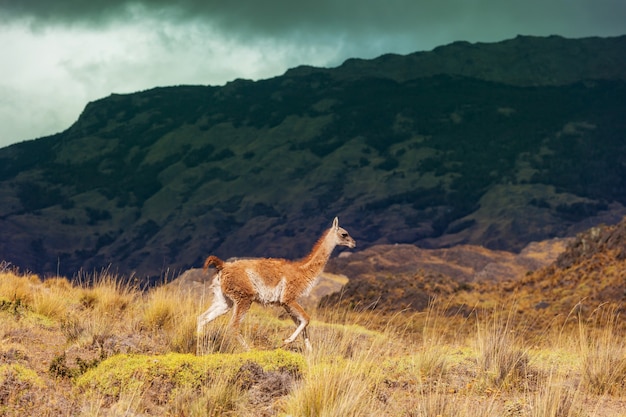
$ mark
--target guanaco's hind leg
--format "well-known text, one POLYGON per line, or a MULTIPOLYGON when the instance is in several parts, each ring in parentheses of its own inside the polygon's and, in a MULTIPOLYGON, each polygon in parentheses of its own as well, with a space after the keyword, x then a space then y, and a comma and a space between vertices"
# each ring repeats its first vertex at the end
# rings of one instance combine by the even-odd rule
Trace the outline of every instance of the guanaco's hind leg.
POLYGON ((283 306, 287 312, 291 317, 297 327, 293 334, 288 338, 284 341, 284 345, 290 344, 296 339, 299 334, 302 334, 305 344, 305 346, 308 351, 313 351, 309 340, 307 328, 310 318, 308 314, 304 310, 296 301, 287 304, 283 306))
POLYGON ((230 310, 231 306, 224 296, 219 287, 214 294, 214 298, 212 304, 209 309, 199 316, 197 320, 197 332, 200 333, 205 325, 220 316, 224 314, 230 310))
POLYGON ((240 331, 240 327, 241 321, 247 312, 250 308, 252 303, 252 299, 245 298, 235 302, 234 305, 233 312, 229 326, 234 334, 235 334, 238 340, 246 350, 249 350, 249 347, 245 340, 240 331))

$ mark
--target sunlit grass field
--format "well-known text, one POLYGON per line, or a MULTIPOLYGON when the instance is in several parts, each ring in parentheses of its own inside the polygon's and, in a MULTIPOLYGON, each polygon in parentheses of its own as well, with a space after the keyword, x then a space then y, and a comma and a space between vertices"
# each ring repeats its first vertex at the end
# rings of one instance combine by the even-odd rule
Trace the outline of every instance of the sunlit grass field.
POLYGON ((279 308, 254 306, 243 322, 243 333, 252 350, 245 351, 227 330, 228 315, 209 324, 202 335, 196 335, 196 318, 211 302, 205 295, 171 284, 145 289, 128 280, 103 272, 72 283, 63 278, 46 279, 6 268, 0 272, 0 416, 362 416, 609 416, 626 416, 626 340, 617 307, 601 304, 585 317, 573 310, 567 320, 558 317, 542 320, 543 326, 532 325, 514 304, 496 303, 495 307, 455 314, 449 300, 434 300, 426 311, 389 313, 333 308, 310 310, 313 352, 305 352, 300 339, 286 349, 281 349, 282 340, 293 331, 293 323, 279 308))

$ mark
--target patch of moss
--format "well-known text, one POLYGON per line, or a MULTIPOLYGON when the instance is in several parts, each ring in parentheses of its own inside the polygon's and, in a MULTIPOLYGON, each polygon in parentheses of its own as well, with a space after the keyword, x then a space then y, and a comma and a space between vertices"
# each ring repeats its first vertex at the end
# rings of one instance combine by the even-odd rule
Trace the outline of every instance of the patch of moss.
POLYGON ((8 378, 11 378, 12 380, 17 382, 30 384, 32 386, 43 386, 43 383, 41 379, 34 370, 25 367, 19 364, 15 363, 16 364, 0 364, 0 385, 6 383, 8 378))
POLYGON ((25 415, 20 413, 10 414, 18 410, 24 410, 32 400, 34 390, 42 388, 44 383, 34 370, 29 369, 19 364, 15 363, 13 364, 0 364, 0 415, 25 415))
POLYGON ((304 358, 298 354, 279 349, 270 351, 254 351, 236 354, 216 354, 204 356, 197 356, 190 354, 183 354, 171 353, 163 355, 117 355, 105 360, 97 366, 76 379, 76 386, 86 392, 92 391, 107 396, 118 397, 120 393, 150 385, 156 381, 160 384, 171 384, 174 388, 189 387, 193 388, 208 384, 217 376, 234 376, 239 369, 246 363, 251 362, 258 364, 265 372, 274 371, 288 372, 295 375, 299 375, 303 372, 305 364, 304 358))

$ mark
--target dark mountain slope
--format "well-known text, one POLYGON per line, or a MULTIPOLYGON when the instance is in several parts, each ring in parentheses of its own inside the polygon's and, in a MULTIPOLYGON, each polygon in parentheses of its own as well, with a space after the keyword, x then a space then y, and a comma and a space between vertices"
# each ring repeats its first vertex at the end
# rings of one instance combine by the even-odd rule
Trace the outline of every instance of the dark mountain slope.
MULTIPOLYGON (((622 217, 626 203, 626 121, 626 81, 619 79, 580 80, 570 85, 518 86, 453 75, 405 78, 335 75, 347 71, 345 65, 335 70, 308 71, 256 82, 239 80, 222 87, 171 87, 109 97, 89 104, 77 122, 61 134, 0 149, 0 258, 39 272, 73 274, 80 268, 97 269, 110 265, 121 272, 155 276, 196 266, 211 252, 221 256, 304 256, 335 214, 357 240, 360 248, 382 243, 408 243, 434 247, 473 242, 494 249, 519 250, 530 241, 569 235, 602 221, 613 222, 622 217)), ((500 44, 523 52, 526 37, 500 44)))

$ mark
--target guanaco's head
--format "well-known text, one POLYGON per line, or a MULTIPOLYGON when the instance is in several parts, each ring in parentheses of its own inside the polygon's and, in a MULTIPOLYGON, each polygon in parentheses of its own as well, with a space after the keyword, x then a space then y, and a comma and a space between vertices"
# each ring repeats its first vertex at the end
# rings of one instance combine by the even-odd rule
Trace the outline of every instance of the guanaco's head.
POLYGON ((355 240, 351 237, 347 231, 339 226, 337 217, 335 217, 333 223, 331 230, 335 237, 336 244, 339 245, 346 246, 350 248, 355 248, 356 244, 355 240))

